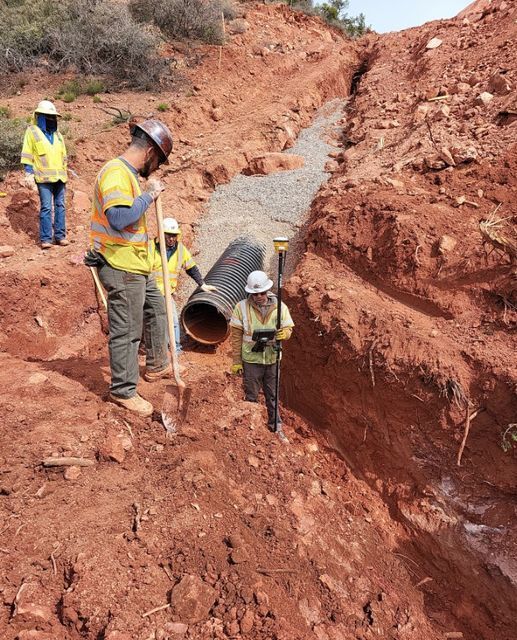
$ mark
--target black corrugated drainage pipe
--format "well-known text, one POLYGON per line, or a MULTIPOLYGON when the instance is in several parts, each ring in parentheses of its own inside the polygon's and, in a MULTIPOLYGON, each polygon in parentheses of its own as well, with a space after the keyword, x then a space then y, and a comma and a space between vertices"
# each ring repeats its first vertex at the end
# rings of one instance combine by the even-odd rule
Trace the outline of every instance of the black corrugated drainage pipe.
POLYGON ((207 274, 204 281, 217 287, 217 291, 206 293, 198 288, 190 297, 181 314, 181 321, 186 333, 199 343, 214 345, 219 343, 226 339, 230 331, 229 323, 235 304, 247 296, 244 288, 249 274, 256 270, 263 270, 265 247, 252 237, 240 237, 231 242, 207 274))

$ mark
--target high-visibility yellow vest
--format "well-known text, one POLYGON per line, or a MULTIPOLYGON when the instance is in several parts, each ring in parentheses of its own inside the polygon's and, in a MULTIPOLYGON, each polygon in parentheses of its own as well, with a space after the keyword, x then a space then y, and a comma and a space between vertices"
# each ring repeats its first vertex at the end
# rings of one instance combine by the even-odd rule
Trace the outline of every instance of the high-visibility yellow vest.
MULTIPOLYGON (((197 266, 189 250, 185 247, 181 241, 178 241, 177 249, 173 254, 168 261, 168 268, 170 279, 171 293, 174 293, 177 287, 179 274, 182 268, 187 269, 197 266)), ((158 287, 163 295, 165 293, 159 245, 154 242, 152 244, 152 259, 153 271, 158 287)))
POLYGON ((51 183, 59 181, 67 182, 67 156, 66 147, 62 136, 58 131, 54 132, 53 139, 53 144, 49 141, 40 128, 33 124, 26 129, 21 156, 21 163, 33 167, 35 180, 38 183, 51 183))
POLYGON ((120 231, 111 227, 106 216, 106 212, 110 207, 121 206, 132 206, 134 199, 142 193, 136 177, 120 158, 116 158, 106 163, 99 173, 95 182, 90 233, 91 248, 100 253, 112 267, 128 272, 146 275, 151 273, 151 256, 147 228, 146 214, 144 213, 137 222, 120 231))
MULTIPOLYGON (((230 325, 242 329, 243 333, 243 339, 241 353, 244 362, 268 365, 276 363, 277 354, 273 344, 266 346, 263 352, 252 352, 254 342, 252 338, 254 331, 263 330, 275 330, 277 318, 277 304, 272 304, 266 316, 263 318, 258 310, 251 303, 248 298, 239 302, 235 307, 230 321, 230 325)), ((293 327, 294 325, 289 311, 286 305, 282 301, 281 310, 281 328, 293 327)))

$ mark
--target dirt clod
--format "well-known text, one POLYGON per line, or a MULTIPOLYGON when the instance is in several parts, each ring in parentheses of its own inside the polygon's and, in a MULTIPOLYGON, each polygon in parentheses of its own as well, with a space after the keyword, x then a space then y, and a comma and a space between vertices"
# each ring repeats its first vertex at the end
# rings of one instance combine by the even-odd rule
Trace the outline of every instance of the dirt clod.
POLYGON ((217 597, 216 591, 209 585, 202 580, 197 576, 187 575, 172 589, 170 601, 174 614, 187 623, 194 624, 206 619, 217 597))

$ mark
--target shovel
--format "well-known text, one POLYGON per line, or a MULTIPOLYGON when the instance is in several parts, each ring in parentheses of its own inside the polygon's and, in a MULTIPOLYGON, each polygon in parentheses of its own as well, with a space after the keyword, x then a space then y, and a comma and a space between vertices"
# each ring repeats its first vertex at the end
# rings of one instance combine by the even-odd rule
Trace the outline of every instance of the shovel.
POLYGON ((165 237, 163 226, 163 214, 161 198, 159 195, 155 202, 160 251, 163 279, 170 353, 174 379, 176 383, 176 394, 171 393, 171 386, 167 387, 163 398, 161 415, 163 423, 169 437, 176 433, 178 427, 182 424, 186 417, 192 389, 186 387, 185 382, 181 379, 174 332, 174 318, 171 295, 171 291, 165 237))

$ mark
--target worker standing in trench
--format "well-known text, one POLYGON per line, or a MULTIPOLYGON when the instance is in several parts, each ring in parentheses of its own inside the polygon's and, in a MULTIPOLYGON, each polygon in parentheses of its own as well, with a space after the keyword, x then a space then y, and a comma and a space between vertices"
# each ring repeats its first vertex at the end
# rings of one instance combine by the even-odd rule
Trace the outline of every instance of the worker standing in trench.
MULTIPOLYGON (((183 243, 181 229, 176 219, 172 218, 165 218, 163 223, 166 245, 167 256, 174 316, 174 330, 177 354, 182 352, 179 321, 174 295, 177 288, 179 275, 182 269, 195 281, 202 291, 206 292, 215 291, 217 287, 205 283, 202 275, 187 247, 183 243)), ((163 295, 165 295, 159 241, 157 237, 151 246, 153 272, 157 285, 163 295)))
MULTIPOLYGON (((258 402, 258 396, 261 389, 264 393, 268 417, 268 426, 271 431, 275 431, 275 418, 276 372, 277 352, 275 348, 275 340, 288 340, 291 336, 294 325, 289 311, 285 303, 281 303, 280 327, 277 331, 277 298, 271 291, 274 282, 262 271, 252 271, 248 277, 245 291, 250 295, 235 306, 230 322, 233 363, 230 372, 235 375, 243 374, 245 399, 251 402, 258 402)), ((283 434, 279 420, 279 436, 283 434)))
POLYGON ((148 178, 162 164, 166 163, 173 146, 172 134, 164 124, 157 120, 147 120, 132 127, 130 146, 122 155, 106 163, 99 173, 95 182, 90 233, 91 247, 84 260, 87 266, 97 266, 99 277, 108 295, 109 348, 111 373, 110 400, 144 417, 151 416, 153 406, 136 392, 139 374, 138 349, 143 329, 146 348, 146 371, 143 378, 151 382, 170 375, 172 371, 167 355, 165 302, 152 273, 152 250, 148 234, 146 211, 165 188, 158 180, 148 180, 146 193, 142 193, 137 176, 148 178))

